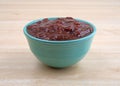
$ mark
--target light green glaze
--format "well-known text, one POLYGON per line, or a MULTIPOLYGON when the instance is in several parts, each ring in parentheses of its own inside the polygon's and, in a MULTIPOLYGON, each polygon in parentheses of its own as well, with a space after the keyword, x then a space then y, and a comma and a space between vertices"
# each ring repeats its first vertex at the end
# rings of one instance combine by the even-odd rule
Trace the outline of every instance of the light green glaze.
MULTIPOLYGON (((93 37, 95 35, 96 31, 96 29, 94 25, 86 21, 80 20, 81 19, 76 19, 76 20, 90 24, 93 28, 94 29, 93 33, 83 38, 78 39, 74 40, 60 41, 52 41, 40 39, 36 38, 32 36, 27 33, 27 28, 26 28, 27 26, 36 22, 40 20, 43 20, 41 19, 37 20, 35 20, 27 24, 24 28, 24 33, 27 39, 31 50, 38 59, 45 64, 49 65, 48 66, 60 68, 67 67, 72 65, 76 63, 82 59, 86 54, 90 48, 93 37)), ((48 18, 51 20, 55 19, 57 18, 48 18)))

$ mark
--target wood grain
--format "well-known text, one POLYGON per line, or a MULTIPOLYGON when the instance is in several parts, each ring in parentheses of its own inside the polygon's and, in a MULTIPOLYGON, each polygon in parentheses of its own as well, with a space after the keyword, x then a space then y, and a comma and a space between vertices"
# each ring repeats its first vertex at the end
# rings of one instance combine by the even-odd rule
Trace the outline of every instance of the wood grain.
POLYGON ((60 1, 54 0, 19 0, 21 1, 15 0, 0 0, 0 86, 120 86, 120 0, 85 0, 58 0, 60 1), (71 16, 75 18, 78 18, 90 21, 96 25, 97 29, 97 33, 94 39, 93 43, 89 52, 82 61, 77 64, 65 69, 53 69, 48 67, 44 65, 36 59, 29 49, 28 45, 23 33, 23 28, 25 24, 34 19, 42 18, 47 17, 54 17, 57 16, 71 16))

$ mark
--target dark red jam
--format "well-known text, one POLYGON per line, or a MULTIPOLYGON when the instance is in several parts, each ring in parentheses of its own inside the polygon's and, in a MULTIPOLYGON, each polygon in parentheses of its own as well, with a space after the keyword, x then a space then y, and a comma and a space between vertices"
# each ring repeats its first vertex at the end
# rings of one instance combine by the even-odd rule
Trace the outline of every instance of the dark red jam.
POLYGON ((57 41, 68 40, 72 40, 82 38, 86 36, 87 36, 93 32, 93 28, 88 24, 83 22, 81 22, 72 18, 73 17, 66 17, 64 18, 58 18, 54 20, 50 20, 47 18, 44 19, 28 26, 27 25, 27 30, 29 34, 37 38, 41 39, 57 41))

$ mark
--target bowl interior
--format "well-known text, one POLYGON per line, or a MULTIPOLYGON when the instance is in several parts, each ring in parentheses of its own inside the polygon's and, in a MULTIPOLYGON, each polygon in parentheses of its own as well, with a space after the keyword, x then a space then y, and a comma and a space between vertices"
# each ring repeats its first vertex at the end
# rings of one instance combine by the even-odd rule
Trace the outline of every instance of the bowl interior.
MULTIPOLYGON (((25 26, 23 30, 25 35, 35 40, 48 43, 65 43, 70 42, 68 43, 82 40, 92 37, 94 34, 95 36, 96 31, 96 27, 91 23, 87 21, 76 18, 75 19, 81 22, 87 23, 88 24, 93 28, 93 32, 87 36, 86 36, 82 38, 71 40, 58 41, 54 41, 41 39, 34 37, 27 32, 27 26, 35 23, 38 21, 44 20, 43 19, 43 18, 36 20, 34 20, 30 22, 26 25, 25 26)), ((54 20, 58 18, 59 17, 54 17, 50 18, 47 19, 51 20, 54 20)))

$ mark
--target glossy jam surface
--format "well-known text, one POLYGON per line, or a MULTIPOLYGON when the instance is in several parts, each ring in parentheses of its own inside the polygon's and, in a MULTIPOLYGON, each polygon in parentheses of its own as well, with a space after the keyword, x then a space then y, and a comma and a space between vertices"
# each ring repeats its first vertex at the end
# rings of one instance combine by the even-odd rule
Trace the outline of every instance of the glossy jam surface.
POLYGON ((44 19, 28 26, 27 27, 27 32, 31 35, 37 38, 42 39, 48 40, 59 41, 68 40, 72 40, 82 38, 92 33, 93 32, 93 28, 88 24, 83 22, 78 21, 71 17, 67 17, 63 18, 58 18, 54 20, 50 20, 47 18, 44 19))

